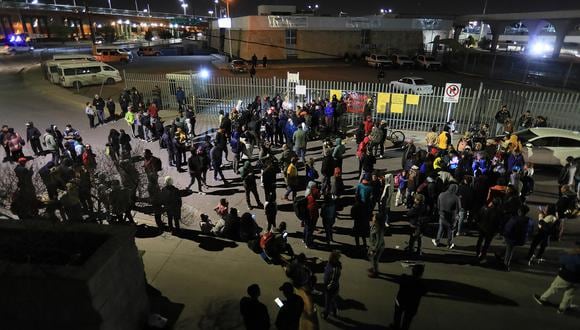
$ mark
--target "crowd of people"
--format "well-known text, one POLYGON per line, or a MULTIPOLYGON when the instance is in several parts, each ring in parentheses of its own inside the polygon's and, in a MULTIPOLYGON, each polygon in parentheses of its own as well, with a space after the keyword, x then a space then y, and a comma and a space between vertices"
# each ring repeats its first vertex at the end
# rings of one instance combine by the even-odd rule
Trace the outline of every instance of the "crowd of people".
MULTIPOLYGON (((163 122, 158 112, 162 105, 159 92, 153 91, 154 101, 143 102, 142 94, 134 88, 123 92, 119 100, 121 111, 118 117, 111 97, 106 101, 98 95, 84 108, 91 128, 103 125, 124 118, 130 129, 110 129, 106 144, 106 160, 119 174, 119 179, 97 171, 97 158, 90 145, 84 143, 80 132, 68 124, 62 134, 56 125, 50 125, 42 135, 32 122, 27 123, 26 140, 11 128, 4 126, 0 138, 6 153, 5 161, 16 162, 17 189, 13 195, 11 209, 21 219, 37 218, 42 207, 46 209, 45 216, 54 221, 82 222, 89 220, 113 223, 134 222, 132 211, 136 202, 141 200, 140 186, 146 186, 145 200, 151 205, 157 226, 178 234, 180 230, 182 201, 197 181, 197 193, 203 196, 209 187, 207 173, 212 170, 214 181, 228 187, 236 179, 243 184, 248 211, 241 214, 223 197, 214 209, 215 215, 201 214, 200 229, 204 234, 248 242, 248 246, 267 262, 283 265, 290 281, 280 288, 286 298, 284 317, 294 319, 278 329, 296 329, 294 320, 302 308, 300 322, 310 318, 314 308, 310 297, 315 291, 315 282, 303 255, 295 255, 289 242, 286 222, 276 222, 279 201, 292 201, 293 210, 303 229, 303 241, 306 248, 331 245, 337 215, 347 194, 342 179, 343 161, 346 157, 346 102, 336 95, 329 99, 309 102, 295 109, 281 97, 257 97, 244 109, 233 108, 230 112, 220 112, 216 134, 195 131, 195 114, 178 88, 176 94, 180 112, 174 120, 163 122), (172 176, 165 176, 159 185, 159 174, 163 169, 162 160, 146 148, 141 156, 133 154, 131 141, 137 139, 147 142, 157 141, 167 153, 167 166, 189 174, 191 183, 184 189, 176 188, 172 176), (50 155, 51 159, 37 171, 48 193, 41 203, 32 179, 33 173, 23 152, 24 143, 29 143, 35 155, 50 155), (312 157, 307 159, 308 142, 318 139, 322 141, 320 167, 312 157), (255 208, 264 210, 268 228, 260 227, 251 211, 255 208), (316 243, 319 217, 322 221, 324 238, 316 243), (283 196, 276 196, 279 178, 286 188, 283 196), (302 304, 291 288, 302 289, 302 304), (234 179, 228 180, 223 173, 231 169, 234 179), (258 188, 263 190, 263 203, 258 188), (103 116, 106 107, 110 116, 103 116)), ((527 256, 529 267, 540 261, 550 240, 562 239, 566 218, 576 215, 579 175, 575 161, 570 156, 559 178, 559 199, 554 203, 541 208, 537 221, 531 220, 526 199, 534 190, 534 166, 523 159, 521 140, 507 128, 510 116, 503 107, 496 117, 499 129, 507 134, 491 143, 488 124, 457 138, 453 120, 439 129, 435 125, 425 138, 426 149, 417 147, 413 141, 407 141, 399 172, 377 167, 377 159, 385 156, 387 123, 372 119, 372 102, 368 102, 355 135, 359 173, 350 214, 353 221, 352 233, 358 253, 369 257, 368 277, 377 277, 382 253, 385 249, 385 232, 396 221, 409 221, 407 253, 419 257, 423 254, 422 239, 433 225, 438 228, 432 242, 437 247, 455 248, 455 236, 477 231, 478 238, 475 255, 478 262, 485 263, 492 239, 499 234, 505 240, 505 251, 496 254, 506 271, 510 271, 515 247, 531 242, 527 256), (403 207, 408 211, 403 219, 392 217, 394 207, 403 207)), ((325 317, 337 314, 336 301, 341 270, 340 252, 332 251, 324 275, 325 317)), ((259 289, 252 285, 240 307, 244 316, 257 312, 259 289)), ((408 307, 398 304, 398 328, 408 328, 418 305, 415 298, 408 307)), ((261 317, 247 317, 248 329, 269 328, 256 325, 261 317)), ((417 283, 423 272, 419 266, 409 283, 417 283)), ((518 125, 532 125, 526 112, 518 125)), ((422 293, 401 284, 401 290, 422 293)))

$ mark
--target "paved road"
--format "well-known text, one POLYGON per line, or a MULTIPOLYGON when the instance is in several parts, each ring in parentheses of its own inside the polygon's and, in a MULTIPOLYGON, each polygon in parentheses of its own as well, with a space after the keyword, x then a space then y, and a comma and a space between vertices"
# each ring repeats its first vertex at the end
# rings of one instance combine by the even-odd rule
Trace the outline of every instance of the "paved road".
MULTIPOLYGON (((556 271, 555 258, 580 232, 577 220, 568 224, 567 229, 572 234, 566 242, 554 244, 548 251, 546 264, 531 269, 523 264, 524 249, 518 249, 512 273, 496 270, 493 265, 482 267, 474 265, 472 256, 475 242, 474 237, 459 237, 454 251, 434 247, 424 237, 426 276, 430 291, 423 301, 414 325, 415 329, 511 329, 522 327, 528 329, 578 329, 579 312, 572 315, 557 315, 554 308, 540 308, 531 299, 531 295, 546 288, 556 271)), ((285 279, 283 272, 279 267, 267 265, 243 244, 194 235, 180 238, 165 234, 161 236, 137 239, 138 248, 145 251, 144 260, 148 281, 174 304, 161 313, 170 317, 176 329, 240 329, 237 303, 248 284, 257 283, 262 286, 263 299, 273 318, 277 310, 272 300, 279 295, 277 288, 285 279)), ((387 248, 380 266, 382 274, 379 279, 366 278, 367 261, 353 251, 353 239, 348 235, 353 222, 349 218, 349 198, 347 204, 341 211, 337 226, 336 243, 331 247, 344 252, 339 318, 322 322, 322 329, 385 329, 392 319, 393 299, 398 287, 390 280, 404 271, 399 261, 408 258, 400 251, 407 238, 403 233, 406 225, 402 222, 395 224, 386 239, 387 248)), ((120 122, 90 131, 82 109, 83 97, 39 80, 24 80, 17 72, 28 63, 3 61, 0 66, 4 70, 0 74, 0 124, 8 124, 23 133, 25 121, 32 120, 41 128, 52 122, 61 126, 70 123, 81 130, 86 141, 96 146, 103 145, 109 127, 124 127, 120 122)), ((184 199, 187 210, 193 213, 204 212, 209 213, 220 197, 227 196, 231 206, 247 212, 240 184, 228 188, 214 187, 207 196, 190 196, 184 199)), ((291 234, 291 242, 297 252, 305 252, 316 264, 328 257, 328 251, 306 249, 301 243, 301 230, 288 203, 280 202, 278 221, 288 221, 291 234)), ((554 181, 557 173, 549 170, 538 170, 536 193, 531 197, 532 202, 552 201, 556 198, 554 181)), ((352 157, 345 162, 345 182, 348 188, 355 183, 357 165, 352 157)), ((378 161, 377 168, 396 170, 400 162, 398 157, 378 161)), ((179 187, 184 187, 188 182, 187 174, 178 174, 171 168, 165 172, 175 177, 179 187)), ((317 157, 320 152, 319 146, 312 142, 307 157, 317 157)), ((148 147, 161 156, 167 166, 165 155, 160 152, 156 143, 149 143, 148 147)), ((255 210, 259 223, 265 227, 265 218, 261 210, 255 210)), ((496 238, 493 244, 495 249, 500 250, 502 242, 496 238)), ((151 223, 151 218, 139 216, 139 222, 151 223)), ((197 223, 188 223, 186 227, 197 229, 197 223)), ((226 178, 234 178, 232 171, 226 171, 226 178)), ((349 155, 354 154, 354 146, 350 143, 349 155)), ((396 151, 390 151, 391 156, 399 156, 396 151)), ((202 122, 200 129, 209 127, 202 122)), ((217 185, 210 179, 210 185, 217 185)))

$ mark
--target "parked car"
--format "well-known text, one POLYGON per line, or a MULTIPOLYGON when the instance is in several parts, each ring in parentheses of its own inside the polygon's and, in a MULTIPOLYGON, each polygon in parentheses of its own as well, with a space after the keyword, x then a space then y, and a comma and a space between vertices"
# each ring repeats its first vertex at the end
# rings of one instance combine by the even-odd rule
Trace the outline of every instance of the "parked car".
POLYGON ((248 67, 245 61, 241 60, 232 60, 230 63, 230 71, 233 73, 244 73, 248 72, 248 67))
POLYGON ((567 156, 571 156, 576 159, 580 159, 580 132, 554 128, 530 128, 513 133, 522 141, 523 147, 522 152, 525 160, 537 165, 565 165, 567 156))
POLYGON ((392 62, 395 67, 408 68, 412 68, 414 64, 413 60, 407 56, 398 54, 392 54, 391 57, 392 62))
POLYGON ((382 67, 390 67, 394 64, 393 63, 386 55, 370 54, 371 55, 365 57, 365 60, 369 66, 377 68, 382 67))
POLYGON ((96 47, 93 54, 97 61, 105 62, 110 63, 115 62, 128 63, 133 60, 133 55, 131 50, 125 48, 115 47, 96 47))
POLYGON ((162 54, 162 52, 152 47, 140 47, 137 52, 137 55, 140 56, 161 56, 162 54))
POLYGON ((418 68, 422 68, 426 70, 439 70, 441 67, 441 62, 437 61, 434 57, 423 55, 418 55, 415 59, 415 64, 418 68))
POLYGON ((96 36, 95 39, 94 43, 97 45, 101 45, 105 43, 105 39, 101 36, 96 36))
POLYGON ((390 85, 393 90, 404 93, 423 94, 433 94, 433 86, 427 83, 425 79, 418 77, 404 77, 396 81, 391 81, 389 85, 390 85))

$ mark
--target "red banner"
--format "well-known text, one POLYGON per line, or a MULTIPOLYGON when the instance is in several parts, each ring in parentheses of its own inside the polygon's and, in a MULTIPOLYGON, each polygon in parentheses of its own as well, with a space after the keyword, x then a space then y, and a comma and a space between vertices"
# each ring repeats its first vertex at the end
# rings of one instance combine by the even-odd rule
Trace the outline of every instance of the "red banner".
POLYGON ((352 113, 362 113, 364 112, 365 104, 366 104, 368 99, 369 99, 368 95, 354 92, 350 93, 348 93, 345 95, 347 106, 347 112, 352 113))

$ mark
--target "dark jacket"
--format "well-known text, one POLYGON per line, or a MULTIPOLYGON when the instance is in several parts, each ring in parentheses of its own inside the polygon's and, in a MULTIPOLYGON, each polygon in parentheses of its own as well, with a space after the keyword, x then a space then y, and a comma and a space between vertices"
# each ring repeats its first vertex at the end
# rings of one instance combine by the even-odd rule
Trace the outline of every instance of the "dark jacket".
POLYGON ((27 142, 34 139, 35 140, 39 139, 41 135, 41 134, 37 127, 29 126, 26 131, 27 137, 27 142))
POLYGON ((580 254, 577 253, 575 254, 564 255, 560 257, 560 262, 561 266, 558 275, 563 279, 569 282, 576 283, 580 283, 580 254))
POLYGON ((240 312, 243 318, 246 329, 251 330, 261 330, 270 328, 270 320, 266 306, 262 303, 256 299, 248 297, 243 297, 240 302, 240 312))
POLYGON ((200 173, 202 173, 203 167, 202 158, 198 155, 193 155, 188 159, 188 164, 189 172, 193 174, 200 173))
POLYGON ((529 227, 531 219, 526 216, 513 216, 509 220, 504 227, 503 235, 506 241, 511 244, 518 246, 524 245, 526 241, 529 227))
POLYGON ((184 194, 179 189, 172 185, 162 187, 160 197, 162 203, 168 212, 174 212, 180 209, 182 205, 182 197, 184 194))
POLYGON ((500 219, 498 210, 496 206, 492 207, 485 206, 480 209, 477 217, 478 219, 478 226, 480 231, 485 235, 489 236, 493 235, 499 231, 500 219))
POLYGON ((279 330, 298 330, 300 318, 303 311, 304 306, 304 302, 301 297, 293 293, 293 294, 283 301, 283 306, 281 307, 275 322, 276 328, 279 330))

